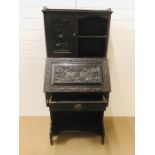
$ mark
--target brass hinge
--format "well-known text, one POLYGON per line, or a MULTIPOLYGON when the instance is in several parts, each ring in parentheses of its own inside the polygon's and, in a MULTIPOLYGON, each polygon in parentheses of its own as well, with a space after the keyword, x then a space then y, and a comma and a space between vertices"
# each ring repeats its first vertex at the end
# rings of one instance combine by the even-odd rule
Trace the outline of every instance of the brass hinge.
POLYGON ((103 96, 103 101, 104 103, 108 103, 107 98, 106 100, 105 96, 103 96))
POLYGON ((52 104, 53 102, 52 101, 52 97, 51 95, 49 99, 47 99, 47 104, 52 104))

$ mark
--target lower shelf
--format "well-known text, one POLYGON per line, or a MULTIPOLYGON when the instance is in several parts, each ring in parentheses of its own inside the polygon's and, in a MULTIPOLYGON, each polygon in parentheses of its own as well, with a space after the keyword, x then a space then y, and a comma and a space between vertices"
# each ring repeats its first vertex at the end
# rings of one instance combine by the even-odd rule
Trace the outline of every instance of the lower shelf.
POLYGON ((51 124, 50 133, 50 137, 51 141, 53 138, 51 137, 56 136, 63 132, 90 132, 99 135, 101 135, 102 139, 102 142, 104 142, 104 131, 103 114, 105 114, 101 111, 83 112, 85 111, 79 112, 56 112, 50 111, 51 115, 51 124))

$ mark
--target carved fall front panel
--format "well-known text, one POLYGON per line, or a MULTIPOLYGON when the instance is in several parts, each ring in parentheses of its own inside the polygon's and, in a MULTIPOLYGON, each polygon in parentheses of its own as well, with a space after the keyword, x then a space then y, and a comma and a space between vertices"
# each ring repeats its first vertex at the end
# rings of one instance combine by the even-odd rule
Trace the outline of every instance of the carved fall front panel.
POLYGON ((110 90, 110 83, 109 78, 108 63, 106 58, 47 58, 46 71, 44 90, 46 92, 106 92, 110 90))
POLYGON ((62 66, 64 65, 60 66, 55 66, 54 68, 54 72, 53 83, 100 83, 101 81, 100 71, 100 67, 98 66, 93 66, 77 65, 70 65, 64 66, 66 65, 62 66))

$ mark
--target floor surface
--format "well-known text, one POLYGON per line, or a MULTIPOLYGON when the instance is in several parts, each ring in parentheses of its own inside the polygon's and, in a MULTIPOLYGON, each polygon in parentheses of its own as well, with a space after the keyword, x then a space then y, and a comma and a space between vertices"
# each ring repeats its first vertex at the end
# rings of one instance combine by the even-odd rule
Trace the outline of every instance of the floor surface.
POLYGON ((135 142, 134 137, 135 129, 134 124, 134 118, 132 117, 109 117, 105 118, 105 144, 101 146, 101 140, 100 136, 98 136, 90 134, 74 133, 66 134, 62 134, 57 137, 56 138, 53 146, 50 145, 49 136, 49 126, 50 122, 49 117, 20 117, 20 155, 134 155, 135 142))

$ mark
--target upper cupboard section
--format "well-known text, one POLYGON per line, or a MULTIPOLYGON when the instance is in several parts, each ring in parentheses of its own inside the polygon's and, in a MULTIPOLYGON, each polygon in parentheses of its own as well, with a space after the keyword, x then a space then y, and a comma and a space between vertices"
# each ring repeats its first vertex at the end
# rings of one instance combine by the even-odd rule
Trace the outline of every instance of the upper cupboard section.
POLYGON ((44 15, 45 31, 46 43, 47 57, 105 57, 107 54, 107 49, 109 33, 110 17, 112 12, 110 10, 100 11, 77 10, 58 10, 44 9, 43 11, 44 15))

